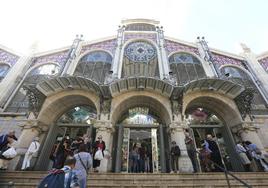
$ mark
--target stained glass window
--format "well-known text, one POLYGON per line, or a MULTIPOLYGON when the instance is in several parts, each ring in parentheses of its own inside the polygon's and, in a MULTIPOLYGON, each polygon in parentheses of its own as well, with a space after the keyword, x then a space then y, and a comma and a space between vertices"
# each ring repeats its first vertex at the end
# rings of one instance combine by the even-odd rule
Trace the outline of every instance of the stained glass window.
POLYGON ((109 53, 102 51, 96 51, 88 54, 83 57, 78 64, 74 73, 75 76, 79 76, 91 79, 99 83, 104 83, 105 79, 105 78, 110 70, 111 69, 112 57, 109 53))
POLYGON ((0 64, 0 81, 5 77, 10 67, 9 66, 9 65, 4 64, 0 64))
POLYGON ((76 107, 71 109, 65 113, 59 118, 58 122, 63 123, 79 123, 92 124, 93 122, 97 117, 96 110, 90 106, 78 106, 76 107))
POLYGON ((205 78, 206 76, 205 72, 200 61, 194 56, 190 54, 182 52, 174 54, 169 58, 170 68, 170 69, 173 75, 171 76, 177 79, 177 84, 180 85, 184 85, 188 83, 193 80, 197 80, 201 78, 205 78))

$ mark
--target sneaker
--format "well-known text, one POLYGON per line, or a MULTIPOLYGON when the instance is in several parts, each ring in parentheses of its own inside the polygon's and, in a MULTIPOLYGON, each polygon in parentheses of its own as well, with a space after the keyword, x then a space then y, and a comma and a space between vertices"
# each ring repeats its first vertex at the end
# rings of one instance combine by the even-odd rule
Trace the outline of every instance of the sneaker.
POLYGON ((174 173, 174 171, 170 171, 170 173, 174 173))

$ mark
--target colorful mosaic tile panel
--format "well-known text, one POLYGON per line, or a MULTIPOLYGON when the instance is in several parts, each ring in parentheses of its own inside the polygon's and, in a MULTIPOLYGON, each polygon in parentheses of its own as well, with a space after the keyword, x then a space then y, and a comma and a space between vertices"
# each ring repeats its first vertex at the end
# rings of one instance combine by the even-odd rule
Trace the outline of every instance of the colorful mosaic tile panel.
POLYGON ((175 42, 169 40, 165 40, 165 46, 167 53, 167 55, 171 54, 173 52, 179 51, 190 52, 195 54, 199 56, 199 53, 198 48, 195 48, 190 46, 175 42))
POLYGON ((61 66, 62 66, 66 63, 68 55, 69 50, 65 50, 67 51, 64 51, 56 53, 46 55, 38 57, 34 60, 31 66, 33 66, 39 64, 43 64, 51 62, 53 62, 57 63, 61 66))
POLYGON ((260 60, 259 61, 261 65, 266 71, 267 73, 268 71, 268 57, 266 57, 260 60))
POLYGON ((242 60, 237 59, 230 57, 229 57, 222 55, 214 53, 212 53, 214 61, 214 62, 220 66, 222 65, 229 64, 235 65, 243 67, 242 62, 242 60))
POLYGON ((153 41, 156 42, 156 34, 152 33, 125 33, 124 38, 125 42, 131 39, 148 39, 153 41))
POLYGON ((114 54, 116 47, 117 40, 116 39, 112 39, 112 40, 103 41, 98 43, 91 44, 89 45, 83 46, 80 54, 83 54, 85 51, 97 49, 103 49, 108 51, 112 53, 113 54, 114 54))
POLYGON ((19 56, 12 54, 4 50, 0 49, 0 63, 6 63, 10 65, 11 66, 12 66, 16 63, 19 58, 19 56))

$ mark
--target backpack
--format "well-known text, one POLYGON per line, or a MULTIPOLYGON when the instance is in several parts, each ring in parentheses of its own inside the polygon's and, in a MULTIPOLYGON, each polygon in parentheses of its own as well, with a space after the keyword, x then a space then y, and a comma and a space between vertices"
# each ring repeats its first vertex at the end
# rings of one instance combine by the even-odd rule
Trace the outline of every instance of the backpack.
POLYGON ((181 151, 179 147, 180 146, 175 146, 174 151, 174 153, 176 156, 180 156, 181 155, 181 151))
POLYGON ((63 170, 57 169, 52 169, 47 176, 42 179, 38 187, 39 188, 64 188, 65 172, 63 170))

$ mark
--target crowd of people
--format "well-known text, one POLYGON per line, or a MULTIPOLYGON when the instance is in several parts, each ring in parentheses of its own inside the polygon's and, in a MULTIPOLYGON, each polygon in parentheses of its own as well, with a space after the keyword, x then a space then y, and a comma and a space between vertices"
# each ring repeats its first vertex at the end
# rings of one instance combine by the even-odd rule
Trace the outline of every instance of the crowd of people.
MULTIPOLYGON (((86 135, 73 139, 66 137, 59 139, 53 147, 50 156, 49 156, 53 163, 52 168, 60 170, 59 172, 54 170, 50 175, 55 173, 60 175, 62 171, 66 174, 71 173, 71 175, 65 177, 64 182, 70 184, 78 185, 82 188, 86 187, 87 175, 92 166, 93 172, 98 172, 98 168, 105 155, 106 146, 101 135, 98 136, 96 141, 94 143, 91 138, 86 135)), ((205 139, 201 141, 201 148, 196 149, 194 138, 191 135, 188 130, 185 130, 185 137, 184 141, 186 146, 187 153, 192 163, 194 173, 199 171, 208 172, 216 172, 221 171, 226 167, 221 156, 221 149, 216 137, 214 137, 210 134, 206 135, 205 139), (201 169, 198 169, 198 158, 199 160, 201 169)), ((246 172, 247 171, 268 171, 268 164, 265 159, 265 155, 257 146, 257 145, 248 141, 244 141, 242 142, 237 142, 235 148, 241 162, 246 172)), ((134 143, 129 152, 129 158, 130 172, 136 173, 147 172, 152 172, 152 153, 148 145, 144 143, 140 144, 134 143)), ((14 130, 0 136, 0 170, 6 170, 9 162, 11 160, 17 155, 15 147, 17 140, 14 130)), ((39 138, 35 137, 32 141, 26 152, 22 163, 21 170, 27 170, 32 168, 31 162, 32 158, 37 156, 40 147, 39 138)), ((180 148, 175 141, 172 141, 170 152, 171 172, 179 172, 179 159, 181 155, 180 148)))

